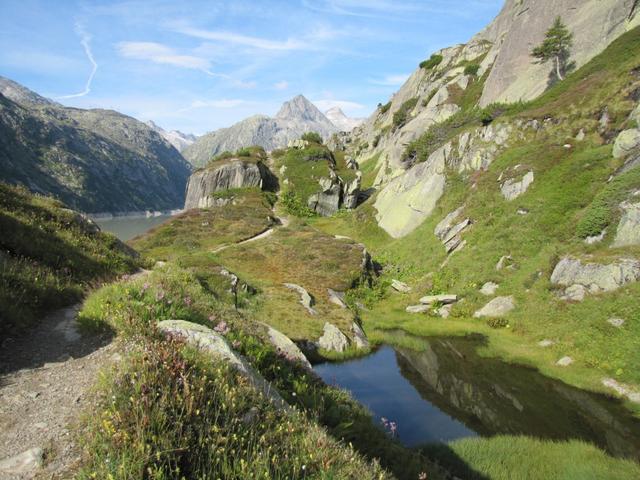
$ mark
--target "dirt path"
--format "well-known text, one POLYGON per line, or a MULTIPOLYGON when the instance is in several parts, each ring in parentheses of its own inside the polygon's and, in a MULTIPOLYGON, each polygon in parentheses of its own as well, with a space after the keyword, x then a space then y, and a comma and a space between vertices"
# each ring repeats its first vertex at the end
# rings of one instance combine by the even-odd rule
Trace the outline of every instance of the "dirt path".
POLYGON ((83 335, 77 330, 75 319, 79 307, 75 306, 58 311, 46 317, 34 330, 23 337, 5 340, 0 351, 0 479, 21 479, 42 478, 53 479, 70 478, 80 458, 80 449, 74 443, 71 429, 89 400, 88 392, 97 379, 98 370, 110 362, 119 360, 116 346, 108 335, 83 335))
POLYGON ((226 244, 219 246, 211 251, 213 253, 218 253, 228 248, 237 246, 249 243, 263 239, 269 237, 277 228, 281 228, 289 226, 290 220, 288 217, 274 217, 281 223, 247 239, 241 241, 233 244, 226 244))

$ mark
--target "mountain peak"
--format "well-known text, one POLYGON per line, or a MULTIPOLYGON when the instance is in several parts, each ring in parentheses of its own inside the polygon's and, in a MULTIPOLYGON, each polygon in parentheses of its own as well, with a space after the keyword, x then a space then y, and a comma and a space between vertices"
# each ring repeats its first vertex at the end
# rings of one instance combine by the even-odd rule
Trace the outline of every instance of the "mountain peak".
POLYGON ((288 120, 325 121, 326 123, 326 118, 318 108, 303 95, 299 94, 290 100, 284 103, 277 114, 275 118, 279 119, 288 120))
POLYGON ((38 94, 18 83, 0 75, 0 93, 9 99, 19 104, 53 105, 57 105, 55 102, 38 94))

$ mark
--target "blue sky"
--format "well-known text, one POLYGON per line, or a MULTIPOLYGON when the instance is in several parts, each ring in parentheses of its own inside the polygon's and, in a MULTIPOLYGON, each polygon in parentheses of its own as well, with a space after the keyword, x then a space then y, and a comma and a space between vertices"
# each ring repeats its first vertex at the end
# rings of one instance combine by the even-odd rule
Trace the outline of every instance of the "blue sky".
POLYGON ((138 1, 0 0, 0 73, 68 106, 111 108, 144 120, 153 120, 162 127, 200 134, 235 122, 255 113, 274 115, 282 102, 301 92, 323 110, 338 104, 349 116, 368 116, 379 102, 385 102, 422 60, 439 48, 466 41, 496 16, 504 0, 291 0, 287 1, 229 0, 158 0, 138 1))

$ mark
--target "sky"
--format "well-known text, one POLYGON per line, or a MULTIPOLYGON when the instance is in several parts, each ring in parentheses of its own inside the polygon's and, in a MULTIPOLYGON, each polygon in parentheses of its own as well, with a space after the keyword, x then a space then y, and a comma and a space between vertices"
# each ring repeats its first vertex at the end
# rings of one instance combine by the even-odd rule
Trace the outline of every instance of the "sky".
POLYGON ((0 0, 0 74, 65 105, 83 108, 111 108, 145 121, 152 120, 165 129, 200 134, 229 125, 254 114, 274 115, 283 102, 301 93, 324 111, 336 105, 351 117, 366 117, 389 98, 423 59, 438 49, 466 41, 487 25, 500 9, 504 0, 169 0, 85 1, 73 0, 0 0))

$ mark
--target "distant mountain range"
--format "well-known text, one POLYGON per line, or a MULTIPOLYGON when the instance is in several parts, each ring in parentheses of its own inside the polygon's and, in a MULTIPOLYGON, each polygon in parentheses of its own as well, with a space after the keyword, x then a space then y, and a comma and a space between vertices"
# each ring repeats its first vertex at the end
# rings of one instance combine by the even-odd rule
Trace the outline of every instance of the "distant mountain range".
POLYGON ((174 209, 183 206, 187 179, 190 174, 190 166, 175 148, 156 131, 138 120, 111 110, 69 108, 43 97, 19 84, 0 76, 0 180, 13 184, 22 185, 35 192, 55 196, 73 208, 92 213, 174 209))
POLYGON ((145 124, 157 132, 180 152, 181 152, 196 141, 197 137, 192 134, 188 134, 175 130, 167 131, 153 122, 154 121, 147 121, 145 124))
POLYGON ((331 120, 324 114, 311 102, 302 95, 299 95, 284 103, 275 117, 256 115, 241 121, 227 128, 220 129, 206 134, 200 137, 191 145, 184 149, 183 154, 192 165, 198 167, 203 166, 214 156, 225 151, 235 151, 241 148, 253 145, 259 145, 268 150, 286 147, 289 141, 297 139, 305 132, 314 131, 326 138, 341 130, 351 130, 359 120, 347 118, 339 108, 330 109, 331 120))
POLYGON ((353 118, 346 116, 340 108, 336 106, 330 109, 325 112, 325 116, 341 131, 347 132, 351 132, 354 128, 362 124, 367 118, 353 118))

